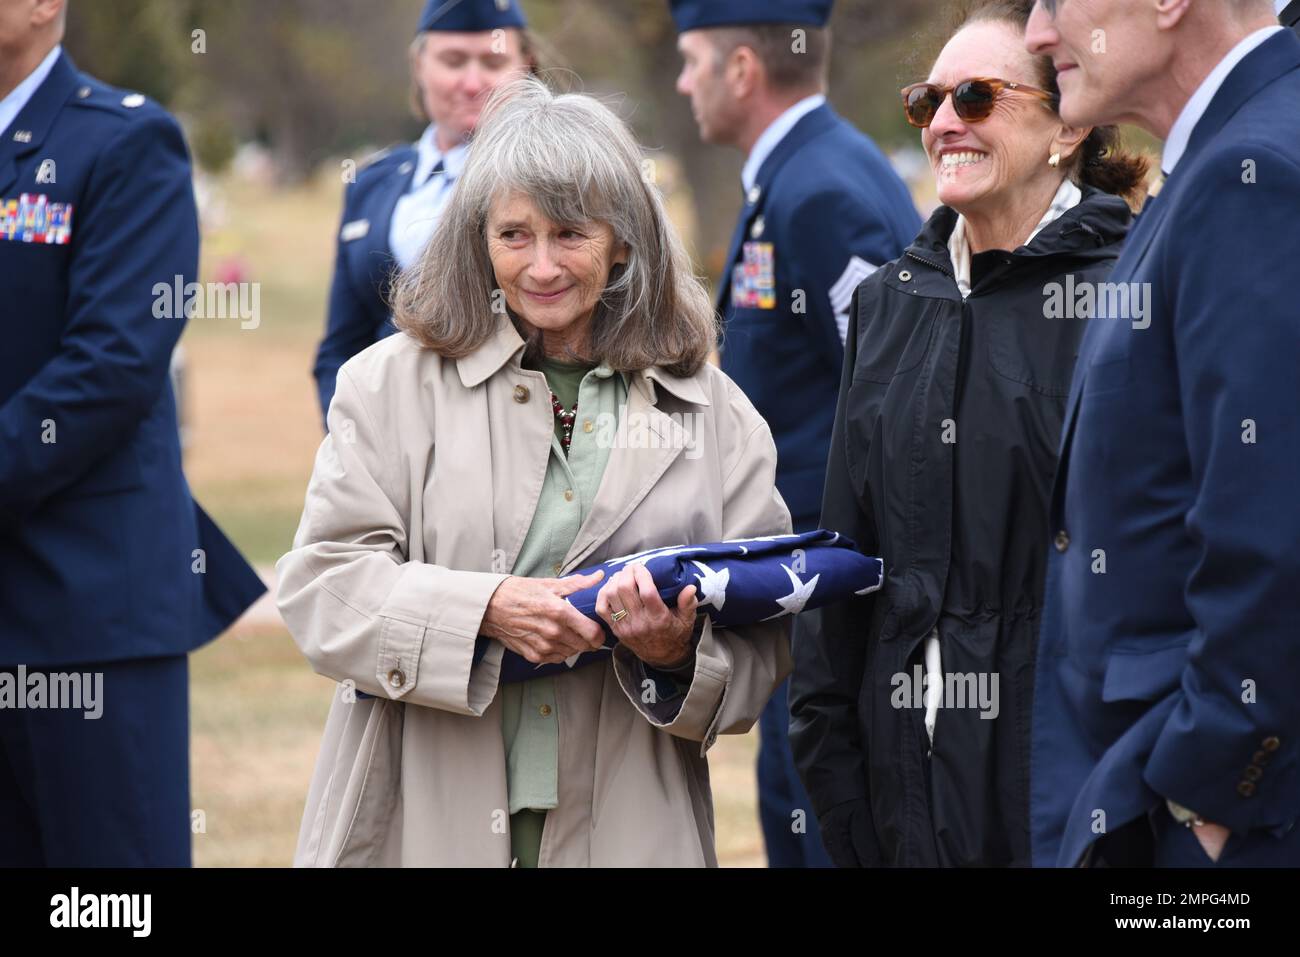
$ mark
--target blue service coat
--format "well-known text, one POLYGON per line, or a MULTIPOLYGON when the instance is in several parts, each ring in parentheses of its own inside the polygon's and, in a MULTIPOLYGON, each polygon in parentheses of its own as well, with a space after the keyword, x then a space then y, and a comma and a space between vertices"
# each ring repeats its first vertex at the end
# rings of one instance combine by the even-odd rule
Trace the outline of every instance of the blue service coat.
POLYGON ((1105 315, 1088 323, 1069 398, 1051 510, 1053 531, 1036 676, 1030 821, 1036 865, 1073 866, 1100 834, 1111 834, 1169 799, 1258 842, 1265 859, 1277 859, 1277 840, 1288 841, 1293 864, 1300 853, 1300 654, 1300 397, 1296 374, 1300 326, 1294 291, 1296 262, 1300 262, 1300 39, 1282 31, 1236 66, 1195 128, 1186 153, 1135 226, 1110 281, 1151 297, 1146 315, 1116 299, 1105 315))
POLYGON ((168 376, 169 359, 184 326, 184 314, 166 317, 174 303, 160 298, 154 287, 197 279, 198 231, 188 155, 177 123, 156 104, 81 74, 63 53, 49 75, 0 140, 0 280, 6 345, 0 351, 0 663, 35 667, 183 654, 218 635, 264 590, 258 577, 192 498, 181 468, 175 403, 168 376))
POLYGON ((368 346, 395 332, 388 304, 388 287, 398 267, 389 244, 390 225, 397 202, 410 186, 418 156, 415 146, 401 145, 380 154, 359 171, 355 181, 346 187, 325 331, 313 368, 323 420, 334 393, 337 374, 342 364, 368 346))
POLYGON ((921 222, 907 189, 875 144, 824 104, 801 118, 762 164, 735 228, 718 292, 717 307, 723 317, 722 368, 739 385, 769 424, 778 449, 777 485, 792 514, 796 530, 817 528, 844 350, 842 334, 853 290, 871 269, 897 258, 919 230, 921 222))

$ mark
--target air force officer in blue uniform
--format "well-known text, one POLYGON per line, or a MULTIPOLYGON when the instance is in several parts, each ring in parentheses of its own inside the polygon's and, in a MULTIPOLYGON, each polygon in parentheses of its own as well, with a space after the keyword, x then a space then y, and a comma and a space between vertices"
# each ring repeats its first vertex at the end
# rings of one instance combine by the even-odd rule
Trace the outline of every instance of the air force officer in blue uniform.
MULTIPOLYGON (((818 528, 828 451, 842 366, 850 300, 857 285, 879 266, 899 256, 921 226, 907 189, 875 144, 832 110, 825 98, 831 0, 670 0, 684 63, 677 89, 689 98, 703 140, 739 148, 748 155, 742 171, 741 208, 718 289, 717 307, 723 317, 722 368, 740 386, 768 422, 778 449, 777 483, 798 532, 818 528)), ((760 811, 770 865, 776 866, 829 866, 808 798, 794 768, 788 742, 787 686, 781 685, 761 719, 762 743, 759 762, 760 811)))
POLYGON ((198 230, 188 154, 176 121, 146 97, 107 86, 79 72, 62 49, 63 0, 23 0, 5 4, 0 20, 0 280, 4 301, 4 346, 0 350, 0 866, 188 865, 190 856, 187 653, 219 634, 264 590, 258 577, 193 501, 181 468, 175 404, 168 377, 169 358, 184 326, 184 309, 154 289, 197 280, 198 230), (56 697, 51 672, 77 676, 78 694, 56 697))
POLYGON ((323 419, 333 396, 338 369, 352 356, 394 331, 387 301, 388 286, 395 270, 411 266, 433 232, 464 165, 468 138, 490 93, 497 85, 531 66, 533 54, 524 16, 516 0, 430 0, 423 11, 411 55, 416 110, 431 121, 418 142, 389 149, 366 163, 346 189, 325 333, 313 367, 323 419))
POLYGON ((1147 864, 1178 866, 1300 864, 1300 417, 1300 323, 1293 283, 1300 250, 1300 40, 1277 24, 1272 0, 1208 3, 1119 0, 1079 5, 1039 2, 1025 36, 1031 52, 1052 56, 1060 68, 1061 116, 1074 127, 1133 121, 1164 141, 1165 185, 1140 216, 1110 279, 1121 290, 1085 329, 1068 402, 1052 509, 1053 531, 1037 666, 1031 760, 1031 834, 1036 865, 1147 864), (1107 54, 1090 54, 1097 30, 1107 37, 1107 54))

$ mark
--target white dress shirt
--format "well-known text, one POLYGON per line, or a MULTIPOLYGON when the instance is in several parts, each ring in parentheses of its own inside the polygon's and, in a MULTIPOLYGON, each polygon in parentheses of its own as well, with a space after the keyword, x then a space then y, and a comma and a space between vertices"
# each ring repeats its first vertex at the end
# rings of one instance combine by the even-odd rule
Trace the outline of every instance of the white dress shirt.
POLYGON ((1247 56, 1274 34, 1285 29, 1279 25, 1262 28, 1241 40, 1210 73, 1189 99, 1170 130, 1164 149, 1161 164, 1163 173, 1167 176, 1171 174, 1185 152, 1196 126, 1210 105, 1215 95, 1235 67, 1247 56))
POLYGON ((764 162, 781 141, 804 116, 826 103, 826 97, 821 94, 815 94, 796 102, 773 121, 763 132, 755 142, 749 153, 742 170, 742 183, 747 194, 755 184, 759 170, 764 162))
POLYGON ((7 95, 0 102, 0 137, 7 135, 9 127, 50 73, 61 52, 61 45, 56 45, 37 67, 7 95))
POLYGON ((407 192, 398 199, 390 224, 389 247, 402 269, 408 268, 416 260, 431 236, 451 195, 451 187, 462 172, 469 148, 464 141, 443 154, 436 145, 436 125, 430 124, 416 145, 418 154, 416 168, 407 192), (434 169, 441 162, 443 170, 435 174, 434 169))

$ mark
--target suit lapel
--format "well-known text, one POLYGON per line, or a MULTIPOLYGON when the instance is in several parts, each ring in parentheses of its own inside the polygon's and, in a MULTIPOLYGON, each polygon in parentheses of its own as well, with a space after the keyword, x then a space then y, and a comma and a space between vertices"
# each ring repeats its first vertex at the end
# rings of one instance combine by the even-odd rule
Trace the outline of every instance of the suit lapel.
POLYGON ((58 113, 76 88, 79 78, 76 70, 66 53, 60 53, 49 74, 0 139, 0 198, 8 194, 18 177, 19 160, 39 149, 43 144, 58 113))
POLYGON ((365 278, 387 302, 387 288, 397 264, 389 244, 389 232, 396 204, 402 195, 406 192, 413 177, 416 165, 413 158, 402 162, 375 192, 370 220, 370 230, 360 242, 361 270, 365 278))
POLYGON ((753 220, 761 211, 761 196, 759 202, 751 204, 747 198, 730 242, 722 274, 719 279, 718 289, 715 298, 715 309, 724 314, 729 304, 732 281, 732 272, 739 256, 739 252, 746 233, 751 227, 753 220))
POLYGON ((738 261, 740 250, 746 236, 763 210, 769 187, 783 165, 808 142, 833 127, 838 121, 838 117, 828 105, 823 104, 800 118, 764 161, 757 174, 754 187, 745 198, 745 204, 732 237, 715 301, 717 310, 724 314, 730 300, 732 270, 738 261))

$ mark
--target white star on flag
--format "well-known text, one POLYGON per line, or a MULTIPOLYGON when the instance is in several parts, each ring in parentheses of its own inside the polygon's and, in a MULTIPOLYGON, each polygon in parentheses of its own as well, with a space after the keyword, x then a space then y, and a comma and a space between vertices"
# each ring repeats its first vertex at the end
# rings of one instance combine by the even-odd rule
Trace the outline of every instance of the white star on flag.
POLYGON ((721 612, 725 601, 725 591, 729 581, 730 569, 724 569, 720 572, 715 571, 701 562, 692 560, 692 563, 702 570, 705 574, 696 576, 699 581, 697 588, 700 605, 711 605, 721 612))
POLYGON ((792 615, 801 612, 807 602, 811 598, 821 574, 815 575, 808 583, 803 582, 789 566, 782 564, 791 581, 793 589, 792 594, 776 599, 776 601, 784 610, 761 620, 770 620, 788 614, 792 615))
POLYGON ((860 590, 854 592, 855 595, 865 595, 880 589, 884 579, 883 562, 879 562, 880 571, 879 578, 876 584, 868 586, 860 590))

